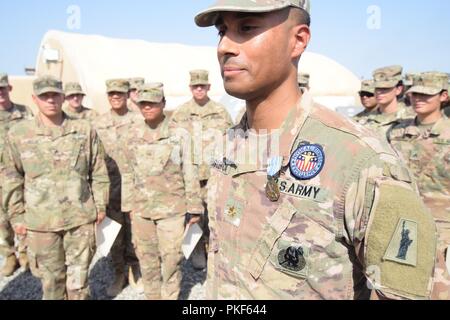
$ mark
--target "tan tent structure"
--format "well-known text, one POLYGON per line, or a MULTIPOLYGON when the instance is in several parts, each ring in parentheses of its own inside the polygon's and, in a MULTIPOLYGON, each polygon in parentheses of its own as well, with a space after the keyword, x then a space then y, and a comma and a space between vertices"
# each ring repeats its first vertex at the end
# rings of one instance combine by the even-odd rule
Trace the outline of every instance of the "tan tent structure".
MULTIPOLYGON (((220 100, 225 103, 234 118, 243 105, 242 101, 227 96, 224 91, 216 54, 216 47, 202 47, 173 44, 152 43, 140 40, 131 40, 115 39, 94 35, 85 35, 55 31, 50 31, 43 37, 36 63, 36 75, 52 74, 65 81, 79 81, 87 94, 85 105, 101 112, 109 110, 105 95, 105 80, 111 78, 144 77, 147 82, 164 82, 168 102, 168 110, 173 109, 191 97, 188 86, 189 80, 189 71, 193 69, 209 69, 212 88, 211 95, 213 99, 220 100)), ((360 85, 359 79, 350 71, 333 60, 318 54, 306 53, 302 58, 300 70, 311 74, 310 88, 311 92, 317 101, 333 109, 340 106, 353 106, 358 103, 357 95, 360 85)))

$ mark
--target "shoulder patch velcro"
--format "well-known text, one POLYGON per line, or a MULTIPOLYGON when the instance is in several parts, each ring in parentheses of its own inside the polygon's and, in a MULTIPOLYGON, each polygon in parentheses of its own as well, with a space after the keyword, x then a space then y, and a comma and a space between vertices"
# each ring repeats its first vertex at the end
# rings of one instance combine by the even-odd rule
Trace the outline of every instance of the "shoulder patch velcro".
POLYGON ((420 198, 407 184, 391 181, 378 181, 377 183, 374 203, 372 207, 370 219, 366 237, 366 252, 365 256, 366 270, 377 270, 369 276, 371 283, 382 292, 388 293, 411 299, 428 299, 431 292, 431 284, 436 252, 436 227, 433 219, 420 198))

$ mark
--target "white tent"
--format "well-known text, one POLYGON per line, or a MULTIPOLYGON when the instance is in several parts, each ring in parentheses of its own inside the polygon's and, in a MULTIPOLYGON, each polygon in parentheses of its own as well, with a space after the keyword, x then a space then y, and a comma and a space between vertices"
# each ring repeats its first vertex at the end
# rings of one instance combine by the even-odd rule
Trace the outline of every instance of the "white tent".
MULTIPOLYGON (((226 102, 231 114, 235 117, 239 109, 243 106, 243 102, 232 99, 225 94, 216 55, 216 47, 201 47, 173 44, 152 43, 140 40, 129 40, 115 39, 94 35, 84 35, 54 31, 50 31, 43 37, 36 63, 36 75, 52 74, 60 78, 65 82, 70 81, 79 81, 87 93, 86 106, 94 108, 101 112, 107 111, 108 107, 105 94, 105 80, 112 78, 144 77, 149 82, 163 82, 168 100, 168 109, 172 109, 191 98, 188 86, 189 80, 189 71, 193 69, 209 69, 212 89, 210 94, 212 98, 226 102)), ((300 69, 311 74, 311 92, 318 101, 330 107, 355 105, 355 98, 360 85, 358 78, 351 72, 344 67, 330 59, 314 53, 306 53, 302 58, 300 69)))

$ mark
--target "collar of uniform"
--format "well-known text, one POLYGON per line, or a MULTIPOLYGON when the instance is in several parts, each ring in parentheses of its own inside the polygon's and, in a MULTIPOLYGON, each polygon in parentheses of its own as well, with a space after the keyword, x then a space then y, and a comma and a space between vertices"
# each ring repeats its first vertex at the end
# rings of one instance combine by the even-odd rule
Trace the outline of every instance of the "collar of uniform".
POLYGON ((212 101, 210 98, 209 100, 204 106, 200 106, 195 100, 196 99, 192 99, 190 103, 189 113, 192 115, 197 115, 201 117, 204 117, 210 114, 215 113, 214 110, 212 101))
POLYGON ((448 128, 448 123, 446 123, 447 118, 446 117, 438 120, 432 127, 430 131, 430 135, 435 137, 439 136, 443 133, 446 128, 448 128))
MULTIPOLYGON (((68 117, 66 113, 63 112, 63 122, 61 126, 61 136, 77 132, 77 130, 73 125, 73 121, 68 117)), ((35 122, 37 130, 37 132, 36 130, 37 135, 48 136, 53 136, 53 133, 50 127, 45 126, 42 122, 39 115, 35 117, 35 122)))
POLYGON ((155 129, 151 129, 145 121, 143 123, 144 129, 141 136, 145 141, 150 142, 158 141, 160 140, 169 138, 169 119, 166 115, 165 118, 161 124, 155 129))
POLYGON ((87 110, 88 109, 83 106, 82 105, 79 111, 75 111, 75 112, 70 109, 70 107, 66 106, 64 106, 63 109, 64 112, 69 115, 72 114, 80 114, 87 110))
MULTIPOLYGON (((274 135, 279 139, 279 156, 283 156, 283 167, 288 166, 295 141, 310 114, 313 104, 312 96, 308 93, 305 93, 296 105, 289 113, 279 130, 278 135, 274 135)), ((275 156, 277 155, 271 153, 271 150, 264 150, 264 152, 257 150, 258 144, 251 146, 248 138, 249 136, 249 128, 246 113, 239 125, 235 127, 234 133, 235 132, 239 133, 234 136, 227 138, 228 142, 234 143, 234 147, 231 149, 236 152, 233 154, 265 154, 275 156), (229 140, 235 140, 232 142, 229 140)), ((230 170, 230 174, 234 176, 245 173, 261 171, 267 172, 268 162, 269 159, 263 158, 265 159, 259 159, 254 163, 243 164, 235 163, 237 165, 230 170)), ((275 137, 272 134, 270 138, 275 137)))

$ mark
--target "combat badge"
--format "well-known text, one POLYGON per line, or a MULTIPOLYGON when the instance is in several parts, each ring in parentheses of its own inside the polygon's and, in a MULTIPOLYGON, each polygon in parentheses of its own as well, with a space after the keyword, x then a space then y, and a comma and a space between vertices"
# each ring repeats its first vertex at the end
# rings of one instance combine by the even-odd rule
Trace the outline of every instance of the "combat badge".
POLYGON ((307 278, 308 274, 308 263, 309 249, 303 246, 296 244, 290 243, 284 240, 280 240, 277 246, 278 254, 271 259, 275 267, 280 271, 284 273, 294 277, 303 279, 307 278))
POLYGON ((418 227, 416 222, 403 219, 401 219, 397 226, 395 233, 390 243, 386 253, 384 259, 406 265, 417 266, 417 256, 418 248, 417 237, 418 227))
POLYGON ((321 145, 314 145, 308 144, 299 147, 293 154, 290 161, 290 171, 294 177, 300 180, 309 180, 315 178, 322 170, 325 164, 325 154, 321 145))

